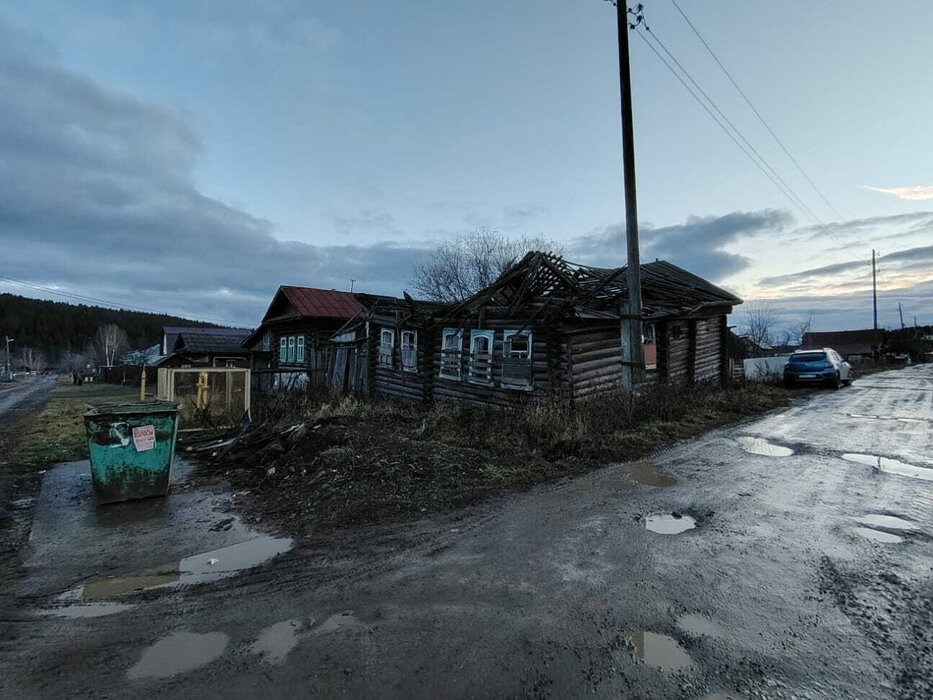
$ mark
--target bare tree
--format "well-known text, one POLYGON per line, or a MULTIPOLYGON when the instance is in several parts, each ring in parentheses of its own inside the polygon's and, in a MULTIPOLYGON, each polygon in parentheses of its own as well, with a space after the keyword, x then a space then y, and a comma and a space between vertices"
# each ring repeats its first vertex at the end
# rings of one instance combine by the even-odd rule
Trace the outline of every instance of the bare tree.
POLYGON ((495 229, 483 228, 436 245, 429 263, 415 266, 410 283, 420 297, 431 301, 452 302, 466 298, 494 282, 507 267, 531 250, 543 250, 560 253, 561 249, 557 244, 539 237, 507 238, 495 229))
POLYGON ((790 341, 787 345, 801 345, 803 340, 804 335, 810 331, 813 323, 813 313, 811 309, 806 316, 798 321, 793 323, 788 326, 787 331, 790 341))
POLYGON ((40 371, 44 370, 47 365, 44 354, 31 347, 26 346, 21 348, 18 352, 20 366, 27 370, 40 371))
POLYGON ((740 324, 740 331, 758 346, 764 348, 773 344, 773 331, 777 318, 770 301, 749 301, 743 305, 744 315, 740 324))
POLYGON ((59 368, 70 372, 84 370, 89 362, 91 355, 88 353, 84 353, 68 350, 62 353, 59 363, 59 368))
POLYGON ((120 356, 129 348, 128 337, 125 331, 114 323, 99 328, 93 339, 93 347, 97 360, 102 364, 108 367, 112 367, 120 356))

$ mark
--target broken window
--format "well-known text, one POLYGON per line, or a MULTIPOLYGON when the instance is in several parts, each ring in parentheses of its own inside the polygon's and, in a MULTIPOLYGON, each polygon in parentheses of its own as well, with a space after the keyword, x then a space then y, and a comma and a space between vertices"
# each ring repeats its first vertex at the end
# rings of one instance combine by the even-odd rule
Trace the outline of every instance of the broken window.
POLYGON ((528 331, 504 330, 503 350, 502 385, 513 388, 531 388, 533 384, 532 361, 532 334, 528 331))
POLYGON ((378 352, 378 364, 380 367, 393 368, 394 330, 383 328, 380 333, 380 340, 378 352))
POLYGON ((401 334, 401 358, 403 371, 412 372, 417 371, 417 331, 411 330, 404 330, 401 334))
POLYGON ((643 354, 646 370, 657 369, 657 355, 656 330, 654 324, 643 324, 643 354))
POLYGON ((654 324, 643 324, 643 344, 648 345, 656 345, 656 335, 655 328, 654 324))
POLYGON ((448 328, 443 330, 439 377, 460 380, 462 368, 461 366, 462 344, 463 333, 462 330, 448 328))
POLYGON ((298 335, 296 341, 296 362, 300 363, 304 363, 305 359, 305 337, 302 335, 298 335))
POLYGON ((469 375, 470 380, 487 383, 492 381, 493 348, 494 338, 494 332, 486 330, 471 330, 470 342, 469 375))

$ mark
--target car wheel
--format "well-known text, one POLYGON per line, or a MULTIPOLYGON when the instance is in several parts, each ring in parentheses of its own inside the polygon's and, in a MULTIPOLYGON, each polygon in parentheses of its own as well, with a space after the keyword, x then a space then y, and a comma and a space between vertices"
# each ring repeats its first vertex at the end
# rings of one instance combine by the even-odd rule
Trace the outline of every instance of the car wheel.
POLYGON ((832 379, 831 387, 837 391, 842 385, 840 374, 837 372, 833 380, 832 379))
POLYGON ((794 389, 796 385, 795 386, 795 382, 792 380, 786 379, 784 381, 784 387, 787 389, 794 389))

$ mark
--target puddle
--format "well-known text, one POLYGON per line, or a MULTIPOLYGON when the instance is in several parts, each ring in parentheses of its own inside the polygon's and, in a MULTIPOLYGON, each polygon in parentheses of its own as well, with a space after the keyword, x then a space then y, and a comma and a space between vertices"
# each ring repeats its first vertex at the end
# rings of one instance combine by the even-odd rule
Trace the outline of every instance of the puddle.
POLYGON ((748 436, 736 437, 736 441, 748 452, 752 454, 775 457, 783 457, 792 455, 794 453, 792 449, 771 443, 764 438, 748 436))
POLYGON ((311 630, 311 634, 325 634, 342 630, 342 629, 356 627, 363 624, 348 611, 342 613, 333 615, 329 617, 317 627, 311 630))
POLYGON ((859 519, 860 523, 865 525, 895 530, 902 530, 913 531, 918 529, 914 523, 899 517, 883 514, 869 514, 859 519))
POLYGON ((926 422, 924 419, 908 417, 887 416, 881 415, 869 414, 849 413, 848 416, 855 418, 884 420, 895 421, 907 423, 921 423, 926 422))
POLYGON ((656 513, 647 516, 645 519, 645 527, 650 531, 659 534, 671 535, 681 533, 696 527, 695 519, 690 516, 677 513, 656 513))
POLYGON ((137 607, 133 604, 113 603, 89 603, 87 604, 80 604, 64 605, 60 607, 52 607, 38 611, 39 615, 72 619, 83 618, 93 618, 102 617, 115 614, 137 607))
POLYGON ((638 461, 636 462, 631 462, 620 465, 619 469, 637 483, 650 486, 659 487, 668 487, 676 484, 677 480, 663 471, 663 470, 651 461, 638 461))
POLYGON ((207 583, 233 576, 246 569, 252 568, 292 549, 293 541, 289 538, 276 538, 269 536, 261 536, 241 543, 184 558, 179 561, 152 568, 129 576, 110 578, 93 581, 74 588, 58 597, 60 602, 76 602, 108 599, 139 591, 161 588, 174 588, 187 585, 207 583))
POLYGON ((283 663, 286 658, 299 641, 299 632, 304 624, 297 618, 276 623, 263 630, 257 639, 249 648, 252 653, 262 655, 265 661, 277 665, 283 663))
POLYGON ((680 617, 677 621, 678 628, 690 634, 697 636, 720 637, 724 636, 722 630, 717 623, 706 617, 696 614, 687 614, 680 617))
POLYGON ((630 642, 635 646, 635 655, 647 665, 661 670, 674 671, 693 667, 692 659, 676 640, 668 636, 646 631, 639 631, 630 637, 630 642))
POLYGON ((207 664, 221 656, 228 643, 228 635, 218 632, 202 634, 187 632, 178 632, 160 640, 145 650, 141 658, 127 673, 127 678, 131 680, 154 677, 160 678, 188 672, 207 664))
POLYGON ((879 543, 890 544, 902 543, 904 538, 898 535, 881 531, 866 527, 857 527, 854 531, 859 535, 865 538, 879 543))
POLYGON ((842 455, 842 459, 872 467, 883 472, 929 481, 933 481, 933 468, 920 467, 889 458, 866 454, 848 453, 842 455))

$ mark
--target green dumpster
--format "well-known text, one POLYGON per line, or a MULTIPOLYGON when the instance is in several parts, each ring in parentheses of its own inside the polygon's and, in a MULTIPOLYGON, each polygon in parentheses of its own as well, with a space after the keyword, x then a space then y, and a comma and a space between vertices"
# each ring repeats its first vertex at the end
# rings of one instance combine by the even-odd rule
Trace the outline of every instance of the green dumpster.
POLYGON ((93 486, 100 504, 157 496, 164 496, 168 490, 177 434, 177 418, 178 404, 166 401, 148 401, 139 403, 114 404, 96 407, 86 413, 84 417, 87 434, 93 486))

